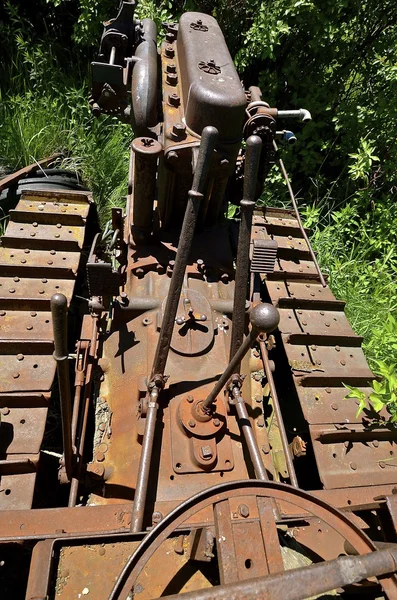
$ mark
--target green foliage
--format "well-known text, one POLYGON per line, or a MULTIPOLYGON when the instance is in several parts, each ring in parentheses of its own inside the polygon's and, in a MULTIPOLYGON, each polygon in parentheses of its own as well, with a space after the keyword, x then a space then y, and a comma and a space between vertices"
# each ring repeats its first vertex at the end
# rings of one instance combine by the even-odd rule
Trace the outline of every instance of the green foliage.
POLYGON ((345 398, 358 400, 358 408, 356 418, 368 407, 368 402, 377 414, 385 408, 386 408, 390 415, 390 422, 393 423, 397 422, 397 364, 388 365, 381 361, 376 361, 377 366, 377 370, 382 377, 381 381, 373 380, 372 385, 374 391, 370 393, 368 399, 365 394, 357 388, 344 384, 345 388, 350 391, 345 398))

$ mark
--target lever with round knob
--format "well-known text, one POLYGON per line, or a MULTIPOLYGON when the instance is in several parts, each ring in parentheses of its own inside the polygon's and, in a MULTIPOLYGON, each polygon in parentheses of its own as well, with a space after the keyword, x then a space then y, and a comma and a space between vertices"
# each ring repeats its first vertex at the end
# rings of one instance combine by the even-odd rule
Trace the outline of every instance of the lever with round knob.
POLYGON ((228 381, 231 376, 260 333, 270 333, 276 329, 279 323, 280 316, 278 310, 272 305, 268 303, 261 303, 252 308, 249 315, 251 326, 251 331, 232 358, 224 372, 216 383, 213 389, 206 399, 202 403, 203 410, 209 410, 219 394, 228 381))

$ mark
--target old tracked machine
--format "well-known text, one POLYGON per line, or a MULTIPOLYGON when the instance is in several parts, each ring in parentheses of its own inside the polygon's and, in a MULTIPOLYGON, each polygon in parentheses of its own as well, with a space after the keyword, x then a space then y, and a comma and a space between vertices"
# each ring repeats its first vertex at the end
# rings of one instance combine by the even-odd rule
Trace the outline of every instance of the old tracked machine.
POLYGON ((335 299, 320 270, 299 213, 276 143, 295 140, 288 123, 311 120, 308 110, 279 110, 266 104, 258 87, 243 89, 216 19, 206 14, 185 12, 178 23, 165 24, 165 39, 158 48, 155 22, 134 18, 135 2, 121 2, 117 17, 105 24, 98 58, 92 65, 91 109, 95 115, 112 114, 132 125, 129 183, 126 208, 115 208, 106 230, 99 231, 91 194, 80 186, 24 186, 17 206, 11 211, 0 249, 0 415, 0 598, 42 600, 52 599, 143 600, 165 597, 187 600, 256 598, 286 600, 320 597, 397 598, 397 490, 396 435, 388 414, 358 413, 355 399, 346 399, 345 382, 367 393, 373 376, 362 353, 361 338, 354 333, 344 314, 344 303, 335 299), (257 205, 267 173, 275 162, 282 170, 292 199, 291 211, 257 205), (239 221, 225 218, 228 203, 240 206, 239 221))

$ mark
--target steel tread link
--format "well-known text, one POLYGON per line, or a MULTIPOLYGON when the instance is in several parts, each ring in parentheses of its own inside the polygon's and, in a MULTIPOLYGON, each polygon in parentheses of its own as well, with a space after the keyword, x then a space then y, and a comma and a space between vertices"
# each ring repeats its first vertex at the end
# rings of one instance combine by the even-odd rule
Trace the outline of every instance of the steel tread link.
MULTIPOLYGON (((343 383, 357 387, 368 396, 373 376, 361 348, 362 338, 354 333, 344 313, 345 303, 336 299, 329 288, 321 285, 314 263, 307 256, 307 248, 302 246, 303 239, 293 212, 271 208, 255 212, 252 238, 275 239, 282 242, 274 272, 263 277, 270 300, 280 310, 280 337, 290 366, 292 379, 309 430, 320 479, 325 489, 345 489, 371 486, 374 499, 387 484, 389 493, 397 493, 397 449, 395 432, 386 425, 379 425, 379 417, 369 410, 357 416, 358 399, 344 399, 348 392, 343 383)), ((380 419, 388 419, 387 414, 381 414, 380 419)))
POLYGON ((38 461, 46 423, 49 402, 56 369, 53 357, 53 338, 50 305, 51 296, 57 292, 64 293, 69 303, 72 299, 85 237, 85 229, 92 198, 88 192, 72 192, 38 191, 24 191, 15 210, 10 211, 10 220, 0 245, 0 352, 1 360, 0 383, 0 509, 26 509, 32 506, 38 461))

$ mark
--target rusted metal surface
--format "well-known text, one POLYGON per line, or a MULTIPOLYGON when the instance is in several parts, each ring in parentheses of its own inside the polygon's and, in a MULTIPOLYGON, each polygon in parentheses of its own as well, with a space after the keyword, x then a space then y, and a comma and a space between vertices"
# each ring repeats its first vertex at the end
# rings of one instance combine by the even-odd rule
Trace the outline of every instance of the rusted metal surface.
POLYGON ((179 23, 165 24, 165 39, 158 57, 154 22, 134 19, 134 3, 122 2, 116 19, 106 22, 98 60, 93 66, 92 114, 107 112, 130 122, 134 128, 126 213, 115 207, 103 235, 90 222, 91 195, 79 192, 26 192, 13 212, 0 249, 0 414, 0 548, 23 547, 25 564, 18 572, 29 600, 51 597, 126 598, 133 585, 133 596, 142 600, 178 594, 249 597, 269 588, 268 596, 300 598, 353 582, 358 596, 396 598, 395 563, 385 545, 395 541, 397 479, 395 472, 396 437, 386 409, 378 414, 368 409, 358 416, 356 399, 345 399, 347 383, 368 394, 373 377, 361 349, 362 338, 356 335, 344 315, 344 303, 334 297, 318 267, 281 160, 294 209, 253 208, 269 169, 276 159, 274 143, 278 117, 310 118, 308 111, 280 111, 265 104, 257 87, 243 91, 216 21, 210 16, 187 12, 179 23), (70 322, 82 322, 81 336, 54 335, 50 304, 53 294, 64 294, 70 322), (60 451, 60 417, 55 406, 61 404, 65 458, 42 445, 54 417, 59 420, 56 447, 60 451), (228 201, 242 208, 242 226, 224 218, 228 201), (76 279, 82 272, 81 255, 88 256, 88 267, 76 296, 76 279), (55 371, 54 356, 63 363, 58 386, 53 386, 55 371), (31 557, 29 581, 22 582, 31 557), (161 83, 161 105, 155 98, 161 83))
POLYGON ((65 294, 68 304, 72 299, 89 208, 91 201, 90 195, 79 193, 26 191, 23 195, 15 210, 11 211, 10 222, 3 237, 0 252, 2 271, 0 294, 0 345, 2 369, 0 375, 0 403, 2 418, 0 433, 2 456, 5 460, 0 476, 2 508, 15 510, 31 507, 41 446, 47 418, 48 407, 46 398, 53 384, 55 373, 55 362, 52 356, 53 348, 52 319, 49 310, 51 295, 58 292, 65 294), (73 252, 64 252, 68 248, 69 222, 77 240, 73 252), (53 249, 51 227, 60 232, 57 244, 59 251, 53 249), (39 234, 23 240, 23 236, 30 230, 39 234), (66 248, 62 246, 62 239, 66 237, 66 248))

